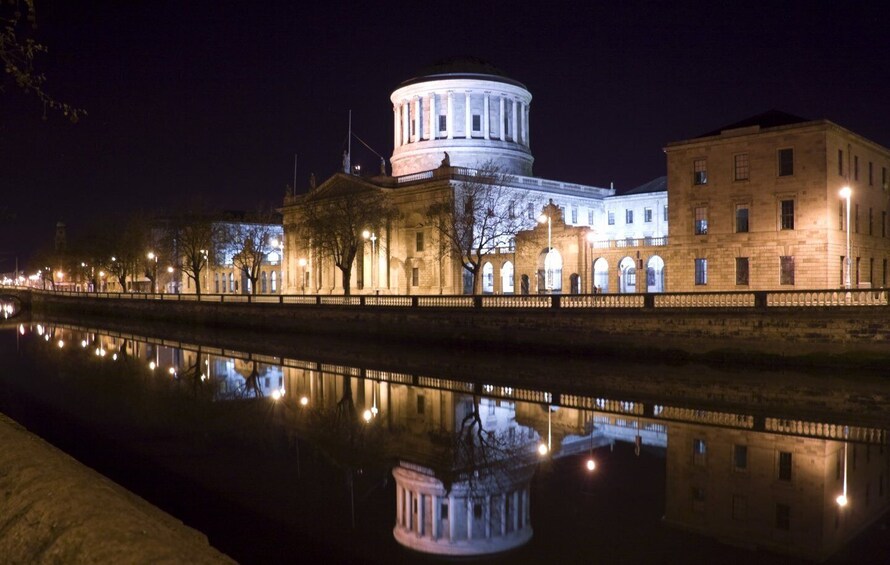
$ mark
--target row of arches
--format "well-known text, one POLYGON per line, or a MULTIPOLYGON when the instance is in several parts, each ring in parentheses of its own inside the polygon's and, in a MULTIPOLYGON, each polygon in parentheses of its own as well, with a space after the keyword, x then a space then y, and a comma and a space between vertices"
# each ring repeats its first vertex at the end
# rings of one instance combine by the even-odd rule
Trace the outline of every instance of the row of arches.
MULTIPOLYGON (((617 280, 612 285, 611 272, 608 260, 604 257, 597 258, 592 264, 592 281, 591 292, 611 293, 639 293, 638 284, 645 284, 645 292, 664 292, 664 260, 656 255, 649 258, 645 264, 645 280, 639 280, 638 271, 643 264, 628 256, 623 257, 617 264, 617 280)), ((582 276, 574 272, 568 277, 569 289, 563 289, 563 258, 557 249, 551 249, 548 253, 546 249, 540 254, 536 271, 536 283, 533 288, 529 275, 522 275, 520 279, 518 293, 522 294, 539 293, 561 293, 565 291, 575 294, 582 292, 582 276)), ((482 293, 493 294, 497 290, 495 284, 496 276, 501 278, 499 292, 506 294, 517 293, 514 277, 514 264, 508 260, 500 267, 500 272, 496 275, 494 263, 485 262, 482 267, 482 293)), ((472 292, 472 277, 465 273, 464 284, 465 292, 472 292)))
MULTIPOLYGON (((242 272, 237 278, 234 272, 224 273, 214 273, 214 293, 234 293, 239 292, 252 293, 251 282, 242 272)), ((261 271, 258 281, 260 294, 274 293, 278 293, 280 276, 277 271, 265 272, 267 271, 261 271)))

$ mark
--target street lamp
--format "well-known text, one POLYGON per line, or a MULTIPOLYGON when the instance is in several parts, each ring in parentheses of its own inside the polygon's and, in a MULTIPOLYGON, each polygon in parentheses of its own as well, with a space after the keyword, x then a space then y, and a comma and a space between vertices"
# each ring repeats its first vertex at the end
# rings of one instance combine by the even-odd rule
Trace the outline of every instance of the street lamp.
POLYGON ((362 234, 363 238, 371 241, 372 248, 371 253, 371 281, 372 287, 376 294, 376 289, 374 273, 375 268, 376 248, 376 242, 377 238, 375 233, 368 230, 364 230, 362 234))
POLYGON ((154 261, 153 269, 152 288, 152 293, 157 293, 158 256, 154 252, 150 251, 147 255, 147 257, 150 261, 154 261))
POLYGON ((841 197, 845 199, 846 203, 846 261, 845 288, 849 290, 851 287, 851 270, 852 266, 851 249, 850 220, 850 200, 852 191, 849 186, 844 186, 839 193, 841 197))
POLYGON ((546 222, 548 230, 548 244, 544 262, 545 276, 545 288, 548 292, 552 290, 552 273, 550 261, 552 244, 552 223, 550 215, 542 213, 538 218, 538 222, 542 224, 546 222))
POLYGON ((301 258, 297 261, 300 268, 301 288, 301 293, 305 295, 305 268, 307 264, 307 260, 305 258, 301 258))

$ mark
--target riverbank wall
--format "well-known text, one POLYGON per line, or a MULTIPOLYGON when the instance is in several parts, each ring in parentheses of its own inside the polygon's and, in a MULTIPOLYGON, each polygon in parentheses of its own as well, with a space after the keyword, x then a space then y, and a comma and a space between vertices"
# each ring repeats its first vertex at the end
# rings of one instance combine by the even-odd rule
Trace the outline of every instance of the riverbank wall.
POLYGON ((230 564, 235 562, 210 546, 205 536, 83 465, 29 432, 14 421, 0 414, 0 491, 3 497, 0 508, 0 560, 6 563, 167 563, 230 564))
POLYGON ((368 341, 402 345, 418 344, 487 349, 667 357, 676 356, 734 357, 755 363, 758 357, 826 361, 826 356, 842 356, 847 367, 852 364, 881 365, 890 360, 890 310, 887 306, 727 307, 662 308, 469 308, 229 302, 148 299, 141 297, 111 299, 35 292, 30 303, 35 315, 80 315, 182 323, 200 327, 226 328, 368 341))

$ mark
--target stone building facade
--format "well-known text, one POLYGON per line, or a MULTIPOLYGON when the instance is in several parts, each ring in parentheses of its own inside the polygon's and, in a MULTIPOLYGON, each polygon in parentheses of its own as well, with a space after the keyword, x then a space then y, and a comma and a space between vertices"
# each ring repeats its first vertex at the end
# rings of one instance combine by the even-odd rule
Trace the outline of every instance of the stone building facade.
POLYGON ((887 222, 890 151, 827 120, 812 121, 772 111, 690 140, 667 144, 670 239, 667 288, 673 291, 775 289, 822 289, 843 287, 845 283, 846 233, 846 202, 839 192, 844 185, 851 188, 851 286, 856 287, 884 287, 887 283, 890 248, 887 222))

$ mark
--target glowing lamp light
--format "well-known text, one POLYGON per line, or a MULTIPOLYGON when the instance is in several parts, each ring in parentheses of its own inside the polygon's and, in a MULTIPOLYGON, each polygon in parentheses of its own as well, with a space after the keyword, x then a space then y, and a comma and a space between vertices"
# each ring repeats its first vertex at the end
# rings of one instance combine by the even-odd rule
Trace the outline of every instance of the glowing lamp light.
POLYGON ((20 336, 21 335, 25 335, 25 329, 23 324, 20 324, 19 329, 20 336))
POLYGON ((375 406, 373 406, 370 410, 372 414, 377 415, 379 411, 377 407, 375 406))
POLYGON ((304 396, 302 396, 299 401, 301 406, 304 406, 308 405, 309 401, 308 397, 304 396))
POLYGON ((547 445, 544 442, 540 443, 537 449, 539 455, 544 456, 548 453, 549 449, 547 445))
POLYGON ((59 339, 61 340, 58 340, 57 344, 60 349, 64 347, 65 344, 63 340, 59 339))
POLYGON ((175 375, 176 371, 174 367, 170 367, 168 370, 169 374, 171 375, 175 375))
POLYGON ((154 361, 151 361, 149 364, 149 366, 150 370, 154 371, 156 369, 156 365, 154 361))
POLYGON ((86 340, 82 340, 81 343, 82 348, 86 348, 88 346, 88 342, 86 340))
POLYGON ((118 359, 118 355, 116 353, 112 355, 112 360, 115 361, 118 359))
POLYGON ((837 504, 841 507, 847 506, 848 500, 846 496, 847 495, 841 494, 836 499, 837 504))
POLYGON ((276 391, 273 391, 271 397, 272 395, 273 400, 278 400, 281 398, 281 394, 280 390, 275 390, 276 391))
POLYGON ((365 421, 368 422, 372 419, 372 414, 370 410, 365 410, 362 416, 365 421))
POLYGON ((589 472, 593 472, 596 468, 596 462, 591 458, 586 461, 586 467, 589 472))

